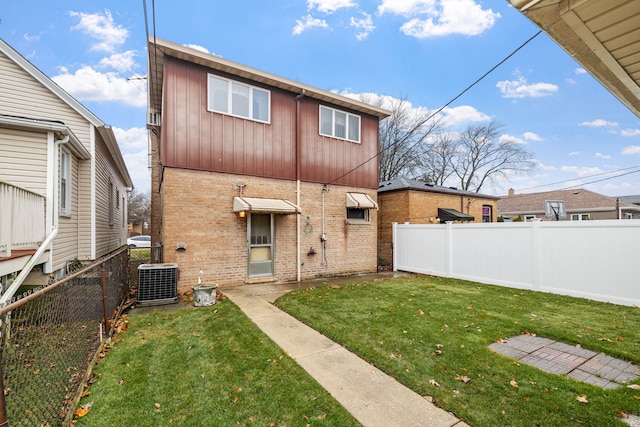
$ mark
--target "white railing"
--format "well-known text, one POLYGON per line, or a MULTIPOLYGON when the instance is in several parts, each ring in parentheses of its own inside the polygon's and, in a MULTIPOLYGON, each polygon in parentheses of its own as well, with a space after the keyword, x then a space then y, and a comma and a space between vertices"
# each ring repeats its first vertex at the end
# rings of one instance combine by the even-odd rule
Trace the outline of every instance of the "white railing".
POLYGON ((29 249, 36 249, 45 238, 45 198, 30 191, 0 181, 0 257, 10 257, 12 250, 29 249))
POLYGON ((585 221, 494 223, 425 225, 415 224, 394 224, 393 236, 394 248, 393 258, 394 269, 404 271, 469 280, 478 282, 575 296, 625 305, 640 305, 640 220, 596 220, 585 221))

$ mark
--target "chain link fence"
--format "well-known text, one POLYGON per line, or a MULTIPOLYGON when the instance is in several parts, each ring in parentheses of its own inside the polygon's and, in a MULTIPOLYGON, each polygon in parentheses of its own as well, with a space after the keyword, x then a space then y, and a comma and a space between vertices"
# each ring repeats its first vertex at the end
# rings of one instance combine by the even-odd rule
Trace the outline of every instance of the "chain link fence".
POLYGON ((119 310, 128 297, 130 278, 133 272, 129 270, 129 257, 128 248, 124 248, 75 272, 65 278, 25 293, 0 309, 0 365, 4 391, 4 406, 0 400, 0 418, 4 408, 6 415, 6 420, 0 419, 0 426, 8 424, 12 426, 55 426, 68 424, 73 416, 74 406, 82 390, 83 383, 88 379, 88 368, 99 352, 103 339, 110 334, 110 330, 119 310))

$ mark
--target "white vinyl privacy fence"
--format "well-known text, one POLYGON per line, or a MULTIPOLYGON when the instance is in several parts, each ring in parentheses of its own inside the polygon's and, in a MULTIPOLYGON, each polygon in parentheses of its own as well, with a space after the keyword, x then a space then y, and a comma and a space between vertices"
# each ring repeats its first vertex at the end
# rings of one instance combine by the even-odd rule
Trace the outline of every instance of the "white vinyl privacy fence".
POLYGON ((599 220, 595 221, 542 221, 506 223, 438 224, 393 224, 393 265, 396 270, 469 280, 478 282, 586 298, 618 304, 640 306, 640 220, 599 220))

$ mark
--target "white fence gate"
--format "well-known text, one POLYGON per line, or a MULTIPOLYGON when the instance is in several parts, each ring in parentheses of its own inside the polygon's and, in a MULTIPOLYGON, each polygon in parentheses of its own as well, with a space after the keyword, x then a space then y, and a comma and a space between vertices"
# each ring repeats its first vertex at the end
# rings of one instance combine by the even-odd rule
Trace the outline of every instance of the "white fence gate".
POLYGON ((569 295, 631 306, 640 306, 640 220, 599 220, 595 221, 543 221, 505 223, 439 224, 393 224, 393 265, 396 270, 469 280, 483 283, 569 295))

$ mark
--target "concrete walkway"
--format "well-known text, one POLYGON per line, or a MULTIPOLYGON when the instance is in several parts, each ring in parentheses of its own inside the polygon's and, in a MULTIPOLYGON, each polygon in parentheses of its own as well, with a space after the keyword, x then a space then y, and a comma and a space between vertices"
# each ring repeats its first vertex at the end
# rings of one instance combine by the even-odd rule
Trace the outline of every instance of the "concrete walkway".
MULTIPOLYGON (((376 368, 318 332, 275 307, 271 302, 292 289, 334 283, 339 279, 322 279, 324 280, 287 284, 274 284, 246 285, 220 290, 235 304, 267 335, 286 352, 357 419, 363 426, 400 426, 463 427, 468 426, 453 415, 437 407, 419 395, 376 368)), ((355 280, 367 280, 388 277, 394 273, 377 274, 358 276, 355 280)), ((354 281, 354 276, 344 280, 354 281)))

